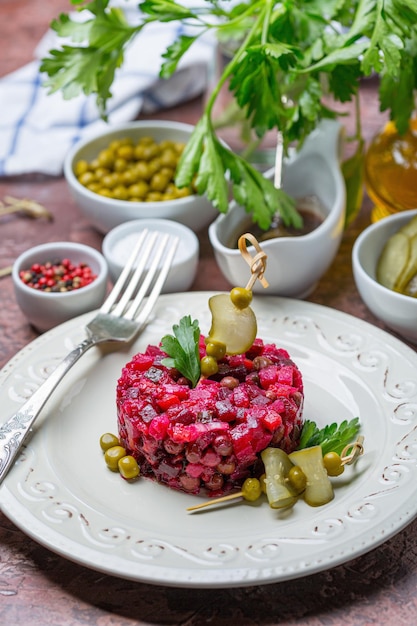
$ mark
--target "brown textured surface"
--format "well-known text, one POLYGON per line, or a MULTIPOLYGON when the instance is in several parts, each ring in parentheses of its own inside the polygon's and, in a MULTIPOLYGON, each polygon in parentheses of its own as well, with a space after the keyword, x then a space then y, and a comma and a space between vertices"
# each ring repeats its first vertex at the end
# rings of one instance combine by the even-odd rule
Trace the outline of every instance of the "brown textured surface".
MULTIPOLYGON (((368 554, 344 565, 316 575, 275 585, 224 590, 189 590, 157 587, 122 580, 91 571, 55 555, 31 540, 0 513, 0 623, 6 625, 27 624, 31 626, 125 626, 153 624, 222 625, 252 626, 273 624, 319 626, 368 626, 372 624, 410 626, 417 623, 417 521, 411 524, 394 538, 368 554)), ((83 242, 100 248, 102 237, 80 217, 63 180, 36 178, 0 179, 0 199, 7 194, 36 199, 53 211, 55 218, 52 223, 13 216, 2 219, 0 226, 0 267, 10 264, 21 251, 40 242, 63 239, 83 242)), ((50 19, 69 6, 65 0, 0 0, 0 38, 2 45, 0 76, 30 61, 33 48, 45 30, 50 19)), ((365 200, 361 215, 346 232, 337 258, 309 300, 341 310, 380 326, 362 303, 354 286, 351 268, 351 249, 356 236, 369 222, 369 203, 365 200)), ((36 336, 15 304, 10 277, 0 279, 0 367, 36 336)), ((201 235, 200 273, 193 287, 197 290, 219 290, 228 288, 213 260, 206 234, 201 235)), ((361 88, 365 135, 369 139, 383 123, 375 99, 375 86, 370 82, 361 88)), ((194 122, 199 114, 200 102, 196 101, 178 110, 166 111, 163 117, 194 122)))

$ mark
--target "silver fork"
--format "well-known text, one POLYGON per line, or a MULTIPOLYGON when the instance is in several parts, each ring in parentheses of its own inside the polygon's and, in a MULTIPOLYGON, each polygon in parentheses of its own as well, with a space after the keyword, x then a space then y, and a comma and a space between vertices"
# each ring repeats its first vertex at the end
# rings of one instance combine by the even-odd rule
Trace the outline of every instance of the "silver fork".
POLYGON ((42 408, 60 381, 83 354, 93 346, 106 342, 118 342, 122 344, 131 342, 144 327, 160 293, 172 263, 178 243, 178 238, 165 234, 144 230, 140 235, 134 250, 115 285, 97 314, 85 327, 87 337, 66 356, 46 380, 20 408, 16 413, 0 426, 0 485, 11 467, 42 408))

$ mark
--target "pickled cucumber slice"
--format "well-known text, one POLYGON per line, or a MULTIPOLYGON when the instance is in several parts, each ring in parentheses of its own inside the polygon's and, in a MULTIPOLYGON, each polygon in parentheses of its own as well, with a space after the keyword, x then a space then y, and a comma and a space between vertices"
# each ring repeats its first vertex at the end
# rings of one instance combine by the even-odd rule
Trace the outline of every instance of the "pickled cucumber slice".
POLYGON ((306 476, 307 480, 304 496, 305 502, 311 506, 321 506, 331 501, 334 497, 334 490, 325 468, 323 458, 321 446, 318 445, 292 452, 289 456, 290 461, 295 465, 299 466, 306 476))
POLYGON ((257 331, 257 323, 255 315, 251 308, 238 309, 231 301, 229 294, 219 294, 209 298, 209 306, 212 316, 212 322, 209 334, 209 341, 225 343, 226 347, 226 353, 230 355, 241 354, 247 351, 252 345, 256 337, 257 331))
POLYGON ((417 273, 417 235, 409 239, 409 256, 407 264, 403 272, 395 286, 395 290, 401 293, 405 293, 407 291, 407 287, 410 282, 417 273))
POLYGON ((417 236, 417 216, 413 218, 402 227, 401 228, 399 232, 400 232, 411 238, 415 236, 417 236))
POLYGON ((400 283, 402 276, 409 262, 410 252, 410 242, 408 237, 403 233, 399 231, 391 236, 384 247, 378 262, 376 276, 379 283, 392 290, 395 290, 398 283, 400 283))
POLYGON ((405 296, 406 295, 413 297, 417 297, 417 274, 413 276, 413 277, 407 285, 405 292, 405 296))
POLYGON ((287 454, 282 449, 269 447, 262 451, 261 456, 265 469, 265 479, 266 493, 270 507, 274 509, 286 508, 294 505, 297 500, 298 495, 287 479, 289 472, 293 466, 287 454))

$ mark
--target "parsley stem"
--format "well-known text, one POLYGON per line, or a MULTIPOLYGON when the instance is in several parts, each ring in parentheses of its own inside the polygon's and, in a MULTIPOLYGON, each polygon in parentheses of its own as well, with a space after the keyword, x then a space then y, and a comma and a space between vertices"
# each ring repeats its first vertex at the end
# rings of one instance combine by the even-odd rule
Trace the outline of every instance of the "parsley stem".
POLYGON ((262 43, 265 44, 268 40, 268 35, 269 27, 271 20, 273 2, 270 0, 266 3, 265 12, 265 14, 262 27, 262 43))
MULTIPOLYGON (((260 24, 264 23, 265 9, 263 1, 256 4, 264 7, 259 14, 244 40, 234 55, 231 61, 227 65, 223 71, 216 85, 211 94, 205 107, 205 114, 211 119, 211 113, 215 102, 223 86, 230 75, 232 75, 235 67, 240 61, 241 56, 244 54, 255 34, 259 29, 260 24)), ((252 10, 254 11, 256 7, 252 10)))
POLYGON ((361 123, 360 104, 360 100, 359 93, 358 91, 355 95, 355 106, 356 128, 356 137, 358 140, 362 139, 362 127, 361 123))

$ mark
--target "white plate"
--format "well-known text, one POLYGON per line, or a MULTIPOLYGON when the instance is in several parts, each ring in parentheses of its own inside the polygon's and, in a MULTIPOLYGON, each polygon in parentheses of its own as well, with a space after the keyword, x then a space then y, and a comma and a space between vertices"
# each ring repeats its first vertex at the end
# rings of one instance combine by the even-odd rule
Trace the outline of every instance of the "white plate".
MULTIPOLYGON (((261 584, 295 578, 338 565, 372 549, 399 531, 417 515, 417 354, 394 337, 348 315, 306 302, 269 297, 255 298, 253 306, 258 316, 259 336, 287 349, 303 373, 305 384, 305 417, 323 424, 360 416, 366 453, 335 482, 336 498, 328 505, 314 509, 301 502, 284 515, 270 509, 266 503, 252 505, 240 502, 191 514, 185 511, 197 498, 169 490, 146 479, 131 485, 106 469, 98 443, 101 433, 116 430, 115 386, 122 367, 132 354, 159 340, 186 313, 199 320, 202 332, 207 332, 210 321, 206 292, 163 295, 157 305, 155 318, 132 347, 100 356, 99 349, 91 349, 68 375, 44 409, 26 448, 0 488, 0 502, 3 512, 30 537, 64 557, 103 572, 143 582, 182 587, 225 587, 261 584)), ((46 333, 17 354, 1 372, 0 402, 3 415, 11 414, 33 391, 68 350, 83 337, 82 326, 91 315, 85 315, 46 333)))

